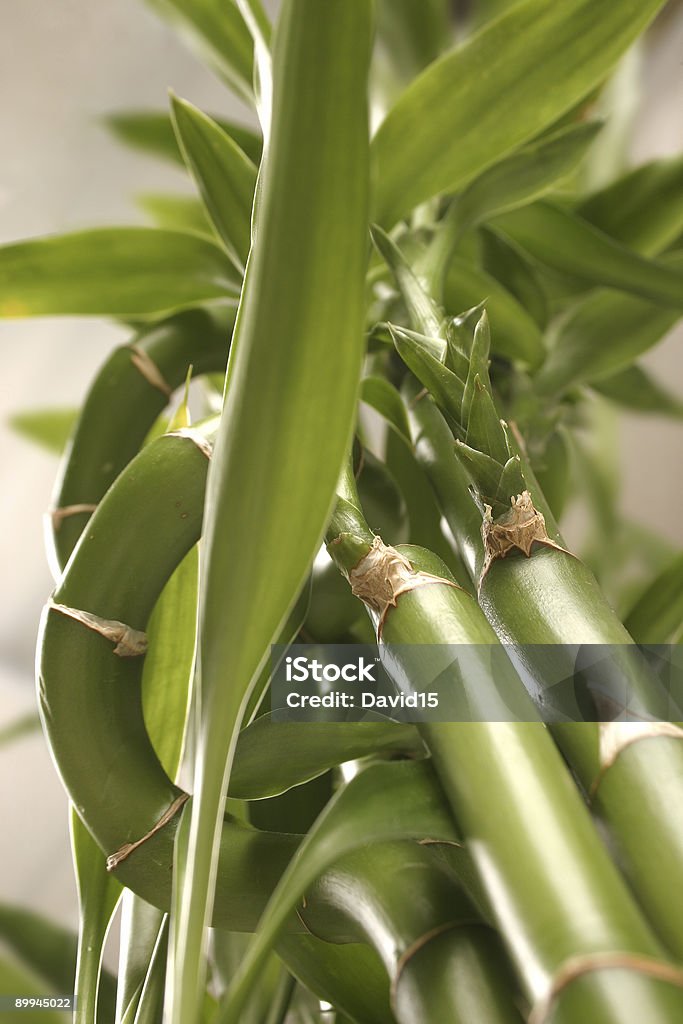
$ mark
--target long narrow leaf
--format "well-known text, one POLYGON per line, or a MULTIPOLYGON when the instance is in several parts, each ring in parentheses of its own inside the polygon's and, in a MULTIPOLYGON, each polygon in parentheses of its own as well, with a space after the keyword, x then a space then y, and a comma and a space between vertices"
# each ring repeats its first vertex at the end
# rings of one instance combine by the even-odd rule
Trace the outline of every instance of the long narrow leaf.
POLYGON ((494 219, 492 224, 544 265, 592 285, 601 285, 622 290, 631 295, 640 296, 658 304, 677 309, 683 309, 683 272, 668 262, 656 262, 645 258, 615 241, 580 217, 548 202, 540 202, 494 219))
POLYGON ((178 26, 190 44, 238 96, 248 103, 253 103, 253 48, 250 34, 235 3, 230 0, 146 0, 149 4, 172 23, 178 26))
POLYGON ((262 963, 290 914, 305 891, 325 869, 345 854, 365 844, 400 838, 433 839, 457 843, 457 834, 430 764, 397 763, 392 765, 374 766, 363 772, 338 794, 319 818, 279 883, 262 917, 257 934, 239 970, 219 1024, 238 1024, 240 1011, 256 980, 262 963))
POLYGON ((238 798, 251 800, 274 796, 315 777, 343 762, 382 752, 398 752, 415 756, 423 750, 421 742, 413 726, 377 722, 351 723, 290 723, 273 721, 269 713, 261 716, 240 733, 230 783, 230 794, 238 798))
POLYGON ((554 122, 602 80, 663 4, 662 0, 618 0, 597 6, 593 0, 525 0, 429 67, 406 90, 378 130, 373 145, 377 186, 375 220, 388 227, 430 196, 456 190, 498 160, 554 122))
POLYGON ((674 394, 658 382, 644 367, 634 364, 611 376, 592 382, 592 388, 622 407, 637 412, 650 413, 672 417, 678 419, 683 418, 683 397, 674 394))
POLYGON ((244 269, 251 242, 251 214, 257 174, 256 167, 222 129, 206 115, 185 101, 172 97, 173 122, 185 160, 197 184, 208 213, 231 258, 241 273, 244 269))
MULTIPOLYGON (((104 120, 105 125, 117 139, 132 149, 154 156, 184 168, 185 164, 177 143, 169 113, 142 110, 140 111, 121 111, 107 115, 104 120)), ((257 132, 244 125, 217 117, 212 117, 221 128, 245 153, 256 165, 260 162, 262 150, 262 140, 257 132)))
POLYGON ((207 300, 235 297, 239 286, 239 275, 227 257, 217 245, 194 234, 134 227, 95 229, 65 235, 18 242, 0 247, 0 316, 13 317, 52 315, 139 316, 167 312, 207 300))
POLYGON ((71 836, 80 907, 80 923, 75 987, 76 1005, 74 1024, 96 1024, 102 958, 105 939, 113 913, 122 891, 120 883, 106 871, 105 856, 73 809, 71 815, 71 836))
POLYGON ((212 907, 216 856, 228 773, 242 710, 266 650, 293 603, 320 542, 352 428, 362 355, 364 283, 367 248, 368 155, 366 89, 370 28, 369 0, 331 0, 322 19, 316 0, 284 0, 273 50, 274 84, 273 123, 252 250, 228 370, 225 405, 209 483, 204 538, 206 565, 201 594, 200 696, 201 722, 186 863, 178 863, 170 972, 174 1024, 195 1022, 203 983, 202 936, 212 907))
MULTIPOLYGON (((597 380, 623 369, 658 342, 676 322, 680 314, 631 295, 601 290, 590 295, 571 310, 554 327, 549 335, 550 353, 537 379, 537 388, 547 393, 559 391, 574 383, 597 380)), ((662 258, 668 267, 683 273, 683 251, 662 258)))
POLYGON ((683 553, 679 553, 670 563, 652 582, 641 595, 631 610, 626 620, 626 626, 636 641, 642 643, 651 643, 678 642, 683 636, 683 553))
POLYGON ((586 199, 578 208, 579 213, 598 228, 622 243, 646 255, 654 255, 673 243, 683 230, 683 156, 673 159, 653 161, 635 169, 586 199))
POLYGON ((59 408, 23 412, 12 415, 9 421, 10 426, 19 434, 55 454, 61 454, 64 449, 78 417, 78 410, 69 408, 65 409, 59 408))

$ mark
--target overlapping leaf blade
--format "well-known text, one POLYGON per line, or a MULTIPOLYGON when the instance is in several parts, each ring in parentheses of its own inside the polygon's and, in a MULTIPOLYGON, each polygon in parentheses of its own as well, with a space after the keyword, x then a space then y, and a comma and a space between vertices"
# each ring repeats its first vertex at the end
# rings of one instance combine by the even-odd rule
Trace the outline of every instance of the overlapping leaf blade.
POLYGON ((195 107, 185 101, 172 97, 173 122, 185 160, 196 182, 210 218, 238 270, 243 273, 251 242, 251 214, 257 174, 257 169, 236 144, 217 124, 195 107))
MULTIPOLYGON (((184 161, 180 152, 169 114, 161 111, 142 110, 138 111, 122 111, 110 114, 104 119, 105 126, 123 143, 133 149, 162 159, 173 164, 185 167, 184 161)), ((217 117, 212 118, 221 128, 244 152, 256 165, 261 161, 262 141, 258 133, 247 126, 217 117)))
POLYGON ((282 878, 263 915, 258 931, 236 978, 220 1024, 237 1024, 241 1008, 257 978, 262 962, 306 888, 329 866, 346 853, 366 844, 401 838, 433 839, 456 843, 459 838, 430 763, 398 763, 370 767, 339 792, 318 819, 282 878))
POLYGON ((273 53, 275 87, 272 132, 265 165, 263 191, 228 371, 225 406, 210 476, 204 537, 206 564, 201 593, 200 690, 201 724, 190 829, 181 826, 170 982, 173 988, 173 1022, 188 1024, 196 1019, 203 980, 202 935, 212 905, 216 843, 221 825, 226 779, 242 709, 269 644, 293 604, 321 538, 352 429, 362 353, 367 229, 368 157, 366 86, 370 29, 370 4, 365 0, 332 0, 323 19, 314 0, 286 0, 280 16, 273 53))
POLYGON ((462 187, 467 181, 557 120, 605 77, 623 53, 663 5, 662 0, 620 0, 598 6, 591 0, 524 0, 460 46, 428 67, 403 94, 376 133, 373 148, 377 186, 375 220, 388 227, 431 196, 462 187))
POLYGON ((181 30, 192 46, 221 77, 235 93, 247 103, 253 103, 253 49, 251 36, 237 7, 233 0, 148 0, 149 5, 181 30))
POLYGON ((239 275, 223 251, 208 239, 175 231, 133 227, 92 229, 69 234, 19 242, 0 247, 0 316, 15 317, 50 315, 141 316, 157 315, 208 300, 236 297, 240 282, 239 275))

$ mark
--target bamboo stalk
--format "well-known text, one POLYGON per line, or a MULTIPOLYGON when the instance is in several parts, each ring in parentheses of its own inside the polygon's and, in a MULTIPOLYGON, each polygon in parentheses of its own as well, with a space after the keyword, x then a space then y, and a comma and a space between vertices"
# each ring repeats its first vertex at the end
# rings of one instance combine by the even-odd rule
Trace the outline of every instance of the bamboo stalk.
MULTIPOLYGON (((629 950, 638 958, 664 958, 663 950, 637 908, 601 842, 547 731, 538 722, 478 722, 468 723, 422 723, 420 727, 479 874, 493 912, 531 1003, 539 1006, 554 993, 555 980, 574 957, 629 950)), ((399 686, 403 674, 421 689, 410 645, 495 643, 495 634, 473 598, 451 584, 444 566, 441 571, 442 585, 420 585, 419 573, 435 573, 439 566, 433 555, 407 548, 414 586, 406 574, 403 589, 380 615, 371 597, 365 599, 388 654, 384 664, 399 686)), ((593 971, 558 995, 563 1020, 584 1019, 625 1024, 630 1021, 674 1021, 683 1009, 683 994, 674 986, 665 988, 639 972, 593 971)), ((328 549, 344 574, 355 579, 361 565, 379 548, 354 501, 348 474, 328 531, 328 549)))
MULTIPOLYGON (((398 350, 432 393, 457 437, 453 451, 453 437, 438 412, 410 379, 404 385, 417 456, 431 480, 443 512, 478 591, 479 602, 493 628, 541 695, 550 670, 553 679, 574 676, 576 645, 607 645, 610 650, 607 685, 623 685, 635 699, 634 719, 656 720, 671 714, 668 698, 601 592, 589 569, 565 549, 561 535, 517 438, 497 417, 488 376, 488 325, 483 317, 469 340, 467 327, 447 343, 446 366, 431 356, 423 341, 396 333, 398 350), (494 530, 507 530, 511 504, 527 496, 540 539, 519 545, 525 552, 495 551, 494 530)), ((683 958, 683 919, 669 896, 683 881, 683 820, 670 810, 683 804, 683 745, 670 734, 662 737, 656 729, 638 734, 639 759, 648 760, 657 744, 657 765, 666 764, 665 770, 637 773, 638 807, 649 808, 647 829, 636 829, 623 810, 634 802, 634 790, 604 786, 612 767, 603 759, 604 737, 609 723, 554 723, 553 733, 577 775, 596 812, 610 825, 626 872, 656 929, 679 958, 683 958), (653 872, 649 864, 655 847, 662 859, 662 871, 653 872)), ((394 272, 416 329, 430 333, 442 312, 414 277, 396 246, 378 231, 374 239, 394 272)), ((634 751, 630 747, 618 760, 633 761, 634 751)), ((608 688, 608 709, 614 713, 613 694, 608 688)), ((590 691, 600 720, 600 704, 590 691)))
MULTIPOLYGON (((608 826, 627 876, 655 928, 676 956, 683 959, 683 926, 679 910, 670 895, 680 887, 683 861, 683 823, 674 809, 681 806, 681 780, 683 776, 683 737, 642 733, 637 743, 629 745, 612 764, 603 764, 601 741, 609 723, 585 723, 552 724, 553 735, 576 773, 596 815, 608 826), (652 869, 653 850, 657 850, 657 871, 652 869)), ((538 551, 530 560, 515 556, 495 564, 488 575, 481 592, 482 607, 501 640, 523 651, 524 668, 543 685, 542 646, 583 643, 622 644, 631 640, 606 603, 588 569, 579 561, 551 549, 538 551)), ((408 379, 403 388, 411 422, 416 457, 425 470, 473 580, 477 580, 483 558, 479 513, 471 497, 467 475, 453 453, 452 435, 434 403, 427 396, 419 401, 420 387, 408 379)))

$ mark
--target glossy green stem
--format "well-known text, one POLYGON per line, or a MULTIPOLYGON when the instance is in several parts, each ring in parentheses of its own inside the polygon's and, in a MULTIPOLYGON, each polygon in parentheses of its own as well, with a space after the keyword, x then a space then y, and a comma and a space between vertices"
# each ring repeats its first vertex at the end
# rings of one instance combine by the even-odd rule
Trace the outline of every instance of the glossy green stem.
MULTIPOLYGON (((421 723, 420 729, 468 846, 498 925, 532 1004, 545 998, 555 976, 573 956, 620 950, 664 959, 664 952, 637 908, 595 830, 588 813, 546 729, 535 721, 499 721, 421 723)), ((399 686, 404 676, 419 689, 421 674, 411 650, 426 645, 495 643, 495 634, 473 598, 449 584, 445 566, 439 574, 436 557, 413 547, 404 549, 414 569, 441 575, 445 585, 418 586, 402 594, 384 617, 382 637, 386 667, 399 686)), ((569 986, 560 998, 556 1021, 575 1021, 579 1013, 602 1024, 637 1024, 646 1006, 648 1021, 673 1022, 683 1009, 683 994, 673 986, 665 987, 635 972, 596 971, 569 986)), ((348 531, 351 503, 344 502, 341 520, 348 531)), ((361 511, 356 509, 360 536, 365 526, 361 511)), ((482 672, 477 672, 478 688, 482 688, 482 672)), ((334 515, 328 538, 337 524, 334 515)), ((334 558, 335 545, 327 544, 334 558)))
MULTIPOLYGON (((568 722, 551 726, 555 738, 591 799, 594 812, 608 825, 628 877, 655 928, 678 957, 683 959, 683 919, 670 893, 679 889, 683 876, 683 821, 672 809, 680 806, 683 771, 683 741, 665 737, 651 738, 624 750, 613 765, 602 771, 600 746, 605 724, 568 722), (658 870, 652 870, 652 857, 657 850, 658 870)), ((515 650, 529 677, 542 689, 547 645, 559 654, 564 645, 611 643, 615 662, 643 693, 657 695, 657 689, 643 664, 631 658, 632 640, 607 603, 588 568, 577 559, 558 551, 540 548, 529 560, 517 555, 493 564, 479 593, 482 607, 500 639, 515 650)), ((420 387, 408 380, 404 388, 413 434, 416 457, 425 470, 473 580, 477 581, 483 556, 480 528, 481 518, 469 492, 466 474, 453 454, 453 436, 431 398, 414 401, 420 387)), ((542 505, 552 535, 554 526, 549 510, 542 505)), ((567 663, 567 672, 573 672, 573 664, 567 663)))

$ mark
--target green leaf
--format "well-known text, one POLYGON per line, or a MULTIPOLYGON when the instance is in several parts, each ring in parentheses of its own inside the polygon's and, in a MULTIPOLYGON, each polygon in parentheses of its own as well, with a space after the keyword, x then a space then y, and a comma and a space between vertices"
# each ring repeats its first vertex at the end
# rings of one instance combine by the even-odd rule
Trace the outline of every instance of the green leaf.
MULTIPOLYGON (((571 309, 551 329, 548 340, 550 351, 546 362, 536 378, 536 387, 542 394, 558 392, 573 384, 586 381, 591 382, 610 375, 630 365, 633 360, 655 345, 678 320, 679 314, 633 296, 600 290, 590 295, 571 309)), ((661 258, 671 268, 683 273, 683 251, 661 258)))
POLYGON ((530 203, 551 191, 560 182, 575 172, 601 127, 601 123, 590 122, 567 127, 550 135, 546 135, 496 163, 473 181, 454 201, 453 207, 461 231, 478 224, 484 220, 530 203))
POLYGON ((502 426, 490 393, 477 375, 474 379, 474 390, 467 420, 466 442, 469 446, 489 454, 502 468, 508 460, 510 455, 502 426))
MULTIPOLYGON (((165 112, 147 111, 123 111, 107 115, 104 120, 105 125, 117 139, 131 148, 165 160, 184 168, 185 164, 179 149, 169 114, 165 112)), ((258 133, 243 125, 214 116, 212 118, 221 128, 244 152, 258 166, 262 152, 262 141, 258 133)))
POLYGON ((188 167, 196 182, 210 218, 238 270, 243 273, 251 243, 251 217, 257 174, 257 169, 227 134, 210 118, 192 105, 172 95, 171 100, 173 121, 180 147, 188 167))
POLYGON ((362 379, 360 396, 361 400, 376 410, 399 435, 403 437, 410 443, 410 431, 407 416, 400 395, 393 385, 383 377, 371 376, 362 379))
POLYGON ((254 800, 275 796, 303 783, 344 762, 381 752, 399 752, 414 756, 424 749, 413 726, 376 722, 350 723, 297 723, 272 721, 271 713, 261 716, 239 734, 234 765, 230 781, 230 795, 242 799, 254 800))
POLYGON ((133 227, 93 229, 65 235, 18 242, 0 247, 0 316, 11 317, 66 315, 125 316, 157 315, 208 300, 235 297, 239 287, 239 275, 220 248, 207 239, 195 235, 155 229, 133 227))
POLYGON ((624 624, 637 643, 654 644, 669 642, 679 642, 683 632, 683 551, 652 581, 633 606, 624 624))
POLYGON ((601 285, 626 291, 671 308, 683 309, 683 272, 666 261, 654 262, 621 245, 577 215, 547 202, 540 202, 497 218, 492 222, 495 229, 510 237, 539 262, 555 270, 591 285, 601 285))
POLYGON ((240 98, 253 105, 253 46, 251 36, 235 3, 228 0, 147 0, 151 7, 177 27, 202 60, 210 66, 240 98))
MULTIPOLYGON (((3 903, 0 907, 0 941, 27 967, 48 984, 52 992, 68 995, 73 991, 78 939, 74 933, 39 915, 20 907, 10 906, 3 903)), ((0 994, 5 994, 5 990, 0 987, 0 994)), ((114 1004, 110 999, 110 1009, 114 1004)), ((113 991, 110 986, 109 995, 113 991)))
MULTIPOLYGON (((539 281, 537 273, 526 255, 517 246, 486 228, 481 228, 478 234, 482 245, 483 270, 499 285, 512 295, 525 312, 541 329, 545 328, 548 318, 547 297, 539 281)), ((489 302, 487 305, 492 316, 495 307, 489 302)), ((488 294, 495 300, 495 293, 491 290, 488 294)), ((449 282, 447 277, 446 286, 449 282)))
POLYGON ((371 766, 357 776, 335 796, 320 816, 282 877, 264 913, 255 937, 242 963, 231 988, 222 1024, 237 1024, 242 1007, 258 977, 261 966, 298 901, 321 873, 345 854, 359 847, 391 839, 410 838, 457 841, 457 835, 450 815, 429 762, 398 762, 393 764, 371 766))
POLYGON ((31 711, 11 721, 0 729, 0 748, 5 745, 15 742, 23 737, 41 729, 41 723, 37 711, 31 711))
POLYGON ((73 1024, 95 1024, 99 997, 102 953, 107 932, 122 890, 121 883, 106 871, 104 854, 72 807, 71 814, 71 839, 80 910, 80 923, 75 987, 76 1007, 73 1024))
POLYGON ((453 429, 461 433, 460 424, 460 415, 464 392, 464 385, 456 375, 448 369, 423 346, 416 341, 413 333, 392 325, 391 330, 396 349, 406 365, 432 394, 444 409, 444 413, 453 429))
POLYGON ((450 45, 453 33, 449 0, 380 0, 377 4, 377 34, 385 48, 387 56, 403 78, 408 79, 438 57, 440 53, 450 45))
POLYGON ((444 329, 444 317, 436 302, 431 298, 396 244, 379 226, 371 225, 371 235, 375 246, 393 273, 400 292, 407 307, 412 321, 426 335, 440 337, 444 329))
POLYGON ((406 90, 381 125, 372 143, 377 185, 375 219, 387 228, 431 196, 456 190, 558 119, 602 80, 663 5, 662 0, 625 0, 597 6, 592 0, 525 0, 430 66, 406 90))
POLYGON ((596 227, 625 245, 645 255, 655 255, 676 241, 683 229, 683 156, 670 159, 656 160, 639 167, 584 200, 579 206, 577 212, 596 227))
MULTIPOLYGON (((34 974, 18 966, 8 958, 2 956, 0 960, 0 993, 14 994, 29 998, 45 996, 45 982, 34 974)), ((70 1011, 46 1010, 34 1011, 20 1010, 21 1018, 25 1024, 65 1024, 72 1016, 70 1011)), ((59 993, 66 995, 70 993, 59 993)), ((16 1019, 15 1014, 11 1015, 16 1019)))
POLYGON ((632 365, 611 376, 592 382, 593 389, 617 404, 632 411, 670 416, 678 419, 683 418, 683 399, 675 395, 662 385, 645 369, 638 365, 632 365))
POLYGON ((149 904, 128 889, 124 889, 121 903, 120 948, 118 979, 116 1021, 122 1024, 130 1024, 134 1021, 147 973, 165 916, 164 912, 149 904))
MULTIPOLYGON (((364 943, 333 944, 308 935, 283 934, 277 942, 278 953, 287 966, 308 990, 320 999, 336 1006, 335 1024, 350 1024, 361 1020, 365 1024, 397 1024, 389 1005, 390 995, 386 970, 374 949, 364 943), (342 1018, 341 1010, 347 1015, 342 1018)), ((325 1024, 324 1017, 308 1016, 293 1020, 292 1024, 325 1024)))
POLYGON ((166 584, 147 626, 149 647, 145 658, 142 679, 142 695, 145 724, 156 753, 170 779, 176 778, 180 762, 194 665, 199 567, 199 554, 196 545, 185 557, 166 584))
POLYGON ((149 218, 156 227, 160 228, 200 234, 215 239, 214 231, 201 202, 192 196, 154 193, 145 193, 136 197, 136 204, 149 218))
POLYGON ((321 19, 317 0, 284 0, 273 46, 274 101, 271 135, 266 157, 255 233, 228 367, 225 403, 209 481, 203 547, 204 567, 200 603, 200 735, 195 766, 195 790, 186 847, 180 846, 172 929, 173 1024, 194 1022, 203 985, 202 935, 213 903, 214 872, 228 773, 244 705, 268 648, 296 598, 319 546, 353 430, 363 346, 369 172, 366 86, 370 44, 370 3, 365 0, 332 0, 321 19))
POLYGON ((541 333, 537 325, 521 303, 493 277, 485 271, 457 257, 450 260, 445 281, 443 299, 447 312, 455 313, 484 302, 491 322, 492 338, 492 348, 495 353, 536 368, 544 358, 545 350, 541 333))
POLYGON ((24 411, 12 414, 9 420, 9 426, 19 434, 51 452, 58 454, 62 453, 68 441, 79 414, 79 410, 70 408, 57 408, 32 411, 24 411))

